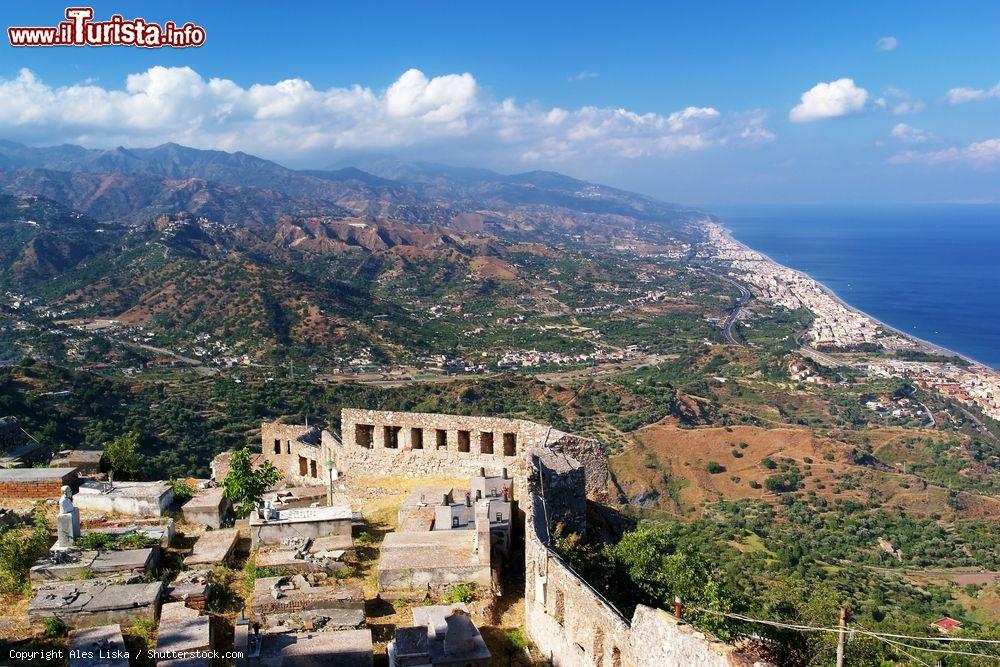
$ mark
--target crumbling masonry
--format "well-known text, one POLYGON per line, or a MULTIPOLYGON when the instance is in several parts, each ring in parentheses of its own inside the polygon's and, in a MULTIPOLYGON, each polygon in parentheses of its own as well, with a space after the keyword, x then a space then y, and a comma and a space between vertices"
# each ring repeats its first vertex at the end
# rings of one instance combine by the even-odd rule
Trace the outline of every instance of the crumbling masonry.
POLYGON ((262 453, 294 484, 326 484, 329 461, 339 473, 357 476, 474 477, 484 468, 488 475, 501 475, 505 469, 513 479, 513 496, 525 515, 526 630, 535 644, 558 667, 629 667, 658 666, 725 667, 748 666, 754 663, 729 645, 707 636, 663 611, 639 606, 632 619, 625 618, 574 572, 549 548, 549 531, 559 523, 580 531, 585 530, 587 501, 605 502, 608 491, 608 460, 599 441, 576 436, 526 420, 348 409, 341 413, 341 437, 315 427, 270 423, 262 425, 262 453))

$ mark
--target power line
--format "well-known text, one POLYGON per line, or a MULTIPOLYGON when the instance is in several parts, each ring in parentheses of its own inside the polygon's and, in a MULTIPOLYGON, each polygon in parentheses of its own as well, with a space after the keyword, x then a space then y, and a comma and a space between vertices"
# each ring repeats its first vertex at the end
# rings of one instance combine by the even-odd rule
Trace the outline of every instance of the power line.
MULTIPOLYGON (((904 649, 909 649, 934 653, 967 656, 991 659, 1000 661, 1000 656, 989 654, 938 648, 931 648, 911 645, 897 640, 903 639, 932 642, 963 641, 990 644, 1000 644, 1000 640, 978 639, 974 638, 911 636, 888 633, 879 633, 851 626, 850 631, 869 636, 894 646, 902 652, 922 664, 927 664, 910 655, 904 649)), ((826 632, 834 634, 838 634, 842 631, 838 628, 788 623, 763 619, 759 619, 735 613, 692 607, 692 611, 713 615, 726 617, 746 622, 805 632, 826 632)))
POLYGON ((714 615, 727 617, 746 622, 761 624, 770 626, 807 632, 826 632, 838 634, 842 631, 838 628, 826 627, 786 623, 778 621, 764 620, 729 612, 725 612, 695 607, 690 607, 692 611, 714 615))
MULTIPOLYGON (((1000 644, 1000 640, 983 639, 964 637, 939 637, 917 636, 911 636, 880 632, 876 632, 879 636, 897 639, 918 640, 940 642, 964 642, 994 644, 1000 644)), ((855 628, 861 632, 875 632, 859 628, 855 628)))
POLYGON ((859 634, 870 636, 900 647, 904 647, 915 650, 942 654, 959 655, 992 659, 1000 661, 1000 656, 996 655, 953 650, 951 649, 939 649, 916 646, 888 639, 878 634, 855 628, 859 634))
POLYGON ((926 667, 932 667, 928 663, 908 652, 900 646, 904 646, 897 642, 883 638, 876 635, 874 637, 899 651, 911 659, 926 667))

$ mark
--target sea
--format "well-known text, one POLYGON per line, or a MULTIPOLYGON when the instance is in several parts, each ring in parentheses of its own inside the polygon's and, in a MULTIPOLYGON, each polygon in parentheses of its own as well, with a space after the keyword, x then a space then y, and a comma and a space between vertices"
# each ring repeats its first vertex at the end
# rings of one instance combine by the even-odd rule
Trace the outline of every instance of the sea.
POLYGON ((735 238, 777 262, 800 271, 824 284, 850 305, 899 330, 1000 369, 1000 204, 908 204, 869 206, 826 205, 766 206, 707 206, 732 233, 735 238))

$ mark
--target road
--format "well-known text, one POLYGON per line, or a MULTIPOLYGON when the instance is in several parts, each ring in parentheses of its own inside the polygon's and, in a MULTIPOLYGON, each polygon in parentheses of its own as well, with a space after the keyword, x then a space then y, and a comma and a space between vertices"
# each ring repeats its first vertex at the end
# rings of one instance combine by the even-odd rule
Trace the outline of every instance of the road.
POLYGON ((920 405, 925 412, 929 420, 929 422, 926 428, 936 428, 936 420, 930 408, 916 397, 916 387, 910 385, 905 392, 906 396, 920 405))
POLYGON ((799 349, 799 351, 802 355, 811 359, 825 366, 832 368, 837 368, 843 366, 848 365, 827 354, 826 354, 806 345, 802 345, 799 349))
POLYGON ((983 435, 988 437, 993 440, 997 439, 989 429, 973 414, 965 408, 961 408, 963 413, 973 424, 976 430, 980 432, 983 435))
POLYGON ((738 302, 727 317, 722 326, 722 332, 723 336, 728 343, 741 346, 742 342, 736 340, 732 332, 733 327, 741 311, 747 304, 751 296, 750 291, 741 284, 733 282, 740 292, 740 297, 738 302))
POLYGON ((129 346, 136 347, 162 355, 172 357, 191 366, 195 372, 204 375, 214 375, 218 373, 217 369, 204 365, 204 361, 191 357, 183 356, 169 349, 156 347, 139 343, 132 343, 119 339, 115 339, 120 343, 129 346))

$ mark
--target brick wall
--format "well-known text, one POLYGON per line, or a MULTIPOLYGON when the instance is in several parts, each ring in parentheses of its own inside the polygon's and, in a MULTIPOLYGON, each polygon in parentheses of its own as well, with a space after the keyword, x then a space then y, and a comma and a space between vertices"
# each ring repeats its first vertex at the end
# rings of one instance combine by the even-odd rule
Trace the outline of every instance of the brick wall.
POLYGON ((60 479, 23 481, 0 481, 0 497, 13 498, 57 498, 61 496, 62 486, 67 485, 76 488, 78 483, 76 471, 71 470, 60 479))

